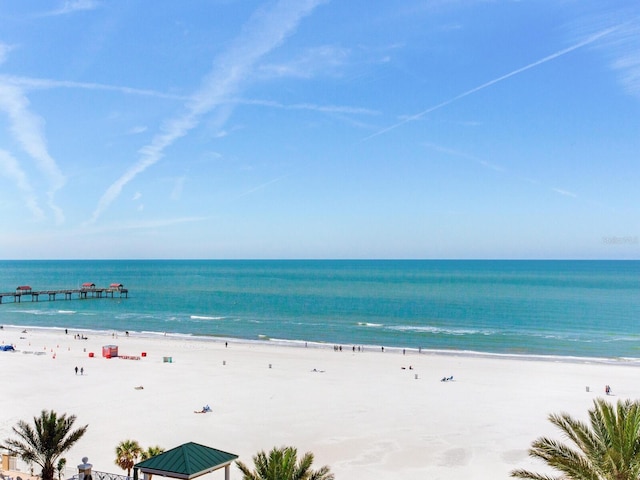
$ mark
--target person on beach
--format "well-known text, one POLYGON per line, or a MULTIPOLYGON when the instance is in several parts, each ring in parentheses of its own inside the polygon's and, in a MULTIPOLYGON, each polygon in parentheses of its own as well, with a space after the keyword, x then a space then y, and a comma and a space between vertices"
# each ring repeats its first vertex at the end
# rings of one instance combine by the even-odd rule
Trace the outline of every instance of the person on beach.
POLYGON ((84 372, 84 368, 82 366, 80 369, 81 374, 82 376, 84 372))
POLYGON ((76 365, 75 370, 75 371, 76 376, 78 372, 78 368, 76 365))

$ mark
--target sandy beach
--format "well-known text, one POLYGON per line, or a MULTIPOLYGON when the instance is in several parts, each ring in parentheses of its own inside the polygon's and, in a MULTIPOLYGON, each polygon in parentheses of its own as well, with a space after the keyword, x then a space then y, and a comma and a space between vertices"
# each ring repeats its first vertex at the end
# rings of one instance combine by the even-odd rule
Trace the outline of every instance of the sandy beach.
MULTIPOLYGON (((167 450, 190 440, 236 454, 248 465, 257 451, 287 444, 315 454, 314 466, 329 465, 337 479, 375 478, 379 479, 420 478, 457 480, 506 478, 515 467, 545 469, 528 458, 526 451, 532 440, 541 435, 559 436, 545 418, 551 412, 565 411, 584 419, 595 397, 604 396, 605 384, 612 387, 611 400, 640 397, 640 386, 637 381, 638 364, 622 361, 552 360, 408 351, 368 347, 361 351, 345 344, 340 352, 331 347, 294 347, 245 342, 176 337, 104 332, 81 332, 50 329, 22 329, 5 326, 0 332, 0 342, 15 345, 17 352, 0 352, 3 393, 0 399, 0 438, 5 439, 20 418, 30 422, 43 408, 77 416, 77 426, 89 424, 88 432, 66 456, 70 474, 85 455, 96 470, 123 474, 114 463, 116 445, 124 439, 135 439, 144 447, 159 445, 167 450), (133 358, 103 358, 102 347, 117 344, 119 355, 133 358), (195 414, 206 403, 212 407, 212 413, 195 414), (77 332, 89 337, 85 340, 75 338, 77 332), (454 380, 442 382, 443 376, 454 380)), ((242 478, 235 465, 231 470, 231 479, 242 478)), ((210 474, 208 478, 225 478, 222 471, 210 474)))

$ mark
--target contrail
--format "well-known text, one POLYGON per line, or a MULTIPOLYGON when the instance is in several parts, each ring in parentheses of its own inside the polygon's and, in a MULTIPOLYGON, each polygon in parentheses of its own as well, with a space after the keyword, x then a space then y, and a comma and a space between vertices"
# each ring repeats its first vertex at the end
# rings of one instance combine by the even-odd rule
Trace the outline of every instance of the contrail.
POLYGON ((23 149, 36 163, 37 167, 48 179, 50 187, 47 193, 48 205, 53 211, 58 225, 64 221, 64 216, 62 210, 54 201, 55 193, 64 186, 66 179, 55 160, 50 154, 48 150, 42 126, 42 119, 30 111, 29 102, 22 89, 16 86, 4 84, 0 78, 0 111, 6 113, 10 123, 10 130, 13 136, 23 149))
POLYGON ((607 29, 599 32, 578 43, 543 58, 483 84, 458 95, 452 98, 414 115, 408 117, 402 121, 381 130, 364 138, 362 142, 386 133, 399 127, 411 121, 417 120, 425 115, 455 102, 463 98, 493 85, 514 76, 545 63, 555 59, 594 42, 610 34, 620 26, 607 29))
POLYGON ((185 101, 190 99, 186 96, 168 94, 150 90, 94 83, 67 81, 62 81, 47 79, 32 78, 6 75, 0 75, 0 80, 4 84, 17 86, 26 89, 74 88, 79 89, 113 91, 125 94, 145 96, 149 96, 174 100, 180 100, 185 101))
POLYGON ((270 9, 262 8, 255 12, 244 27, 242 34, 238 37, 229 50, 219 57, 215 68, 205 77, 202 87, 192 96, 185 106, 187 111, 182 115, 168 121, 150 143, 140 150, 140 159, 127 170, 123 175, 110 185, 98 202, 89 222, 93 224, 120 194, 124 187, 138 175, 161 159, 166 149, 197 126, 201 117, 222 104, 226 104, 229 97, 234 94, 250 75, 252 68, 258 60, 284 42, 286 38, 296 30, 300 22, 325 0, 279 0, 270 9))
POLYGON ((242 197, 250 195, 258 191, 262 190, 268 186, 274 183, 278 182, 287 177, 289 176, 287 175, 283 175, 283 176, 276 178, 257 186, 239 194, 233 199, 236 200, 242 198, 242 197))
POLYGON ((22 192, 23 198, 23 202, 32 213, 35 219, 40 220, 44 218, 44 213, 39 207, 36 194, 29 181, 26 174, 17 161, 10 153, 0 149, 0 170, 1 174, 10 180, 22 192))

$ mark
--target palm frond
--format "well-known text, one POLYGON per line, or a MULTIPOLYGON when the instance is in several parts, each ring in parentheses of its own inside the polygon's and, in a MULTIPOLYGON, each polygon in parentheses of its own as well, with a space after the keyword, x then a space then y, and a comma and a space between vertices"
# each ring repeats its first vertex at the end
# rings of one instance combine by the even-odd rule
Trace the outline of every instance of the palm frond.
POLYGON ((535 473, 536 472, 532 472, 522 469, 511 471, 510 476, 516 478, 520 478, 530 480, 563 480, 563 477, 553 477, 548 475, 535 473))
POLYGON ((595 399, 593 409, 589 410, 589 423, 580 422, 565 413, 549 415, 549 419, 564 435, 569 441, 568 445, 546 437, 539 438, 533 442, 529 452, 530 456, 539 459, 563 475, 556 477, 520 469, 511 472, 512 477, 534 480, 638 480, 640 476, 640 401, 618 401, 615 406, 602 399, 595 399))
POLYGON ((275 447, 270 450, 268 454, 262 451, 253 456, 254 468, 252 472, 243 462, 235 461, 236 465, 243 474, 243 480, 334 480, 334 476, 329 472, 329 467, 325 466, 316 471, 311 470, 314 457, 311 452, 305 453, 299 461, 297 457, 297 449, 294 447, 275 447))
POLYGON ((64 414, 60 415, 53 411, 42 410, 40 416, 33 419, 33 426, 21 420, 11 429, 17 438, 8 438, 1 446, 28 463, 34 463, 42 467, 42 480, 53 480, 55 471, 55 462, 62 454, 68 450, 83 436, 87 429, 87 425, 72 431, 76 418, 73 414, 68 417, 64 414))

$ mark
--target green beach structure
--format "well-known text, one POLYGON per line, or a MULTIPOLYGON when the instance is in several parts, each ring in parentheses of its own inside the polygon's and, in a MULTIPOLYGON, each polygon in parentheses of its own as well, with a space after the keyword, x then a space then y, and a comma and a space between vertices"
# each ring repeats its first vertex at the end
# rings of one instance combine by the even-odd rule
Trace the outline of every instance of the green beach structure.
POLYGON ((220 469, 225 468, 225 480, 230 480, 230 464, 237 459, 238 455, 216 449, 192 442, 188 442, 136 464, 133 468, 134 473, 133 480, 139 480, 139 473, 168 477, 185 480, 190 480, 220 469))

